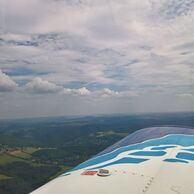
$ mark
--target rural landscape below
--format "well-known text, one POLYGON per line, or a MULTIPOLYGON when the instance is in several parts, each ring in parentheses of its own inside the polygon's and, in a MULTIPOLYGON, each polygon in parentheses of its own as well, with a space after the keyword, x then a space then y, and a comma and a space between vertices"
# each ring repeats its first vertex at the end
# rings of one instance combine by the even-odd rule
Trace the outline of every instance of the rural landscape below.
POLYGON ((126 136, 131 133, 139 129, 152 126, 177 125, 194 127, 194 113, 188 112, 181 113, 140 114, 130 115, 89 116, 81 117, 53 117, 26 119, 6 120, 0 120, 0 193, 7 194, 25 194, 30 192, 49 181, 74 167, 80 163, 85 161, 126 136))

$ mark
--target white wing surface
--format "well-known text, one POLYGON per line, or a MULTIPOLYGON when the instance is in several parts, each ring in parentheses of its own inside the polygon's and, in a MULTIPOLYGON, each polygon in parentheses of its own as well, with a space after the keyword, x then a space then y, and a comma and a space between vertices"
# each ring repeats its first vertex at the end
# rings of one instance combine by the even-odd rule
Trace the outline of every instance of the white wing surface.
POLYGON ((79 165, 69 172, 64 174, 45 185, 30 194, 194 194, 194 129, 175 127, 155 127, 153 128, 146 128, 132 134, 122 140, 99 154, 95 157, 79 165))

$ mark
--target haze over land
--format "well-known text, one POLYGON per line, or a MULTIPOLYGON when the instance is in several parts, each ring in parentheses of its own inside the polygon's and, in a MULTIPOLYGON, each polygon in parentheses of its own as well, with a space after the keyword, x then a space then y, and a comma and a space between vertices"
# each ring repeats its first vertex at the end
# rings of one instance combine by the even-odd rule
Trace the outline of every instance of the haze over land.
POLYGON ((194 74, 193 68, 194 32, 194 2, 190 0, 122 0, 44 0, 0 0, 0 7, 0 118, 7 118, 62 115, 76 115, 106 113, 160 112, 194 111, 194 86, 193 82, 194 74))

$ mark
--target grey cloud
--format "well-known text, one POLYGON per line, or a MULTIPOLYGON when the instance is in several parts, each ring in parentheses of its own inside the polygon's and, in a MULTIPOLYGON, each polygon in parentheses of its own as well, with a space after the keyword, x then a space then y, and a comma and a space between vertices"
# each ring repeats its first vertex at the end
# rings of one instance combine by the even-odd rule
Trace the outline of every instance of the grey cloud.
POLYGON ((193 0, 164 0, 162 4, 160 5, 159 12, 162 15, 166 18, 169 19, 175 19, 177 17, 187 15, 193 11, 194 9, 194 4, 193 0))
POLYGON ((125 40, 129 37, 129 33, 123 26, 118 24, 111 15, 106 13, 107 14, 102 15, 98 18, 93 19, 95 20, 90 21, 90 23, 88 26, 89 30, 93 33, 94 37, 106 40, 107 41, 111 40, 118 41, 125 40))

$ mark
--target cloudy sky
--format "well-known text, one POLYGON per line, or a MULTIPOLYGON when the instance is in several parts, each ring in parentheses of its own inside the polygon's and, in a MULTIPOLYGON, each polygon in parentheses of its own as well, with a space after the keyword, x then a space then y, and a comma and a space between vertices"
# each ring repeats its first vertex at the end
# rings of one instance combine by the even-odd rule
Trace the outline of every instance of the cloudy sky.
POLYGON ((34 117, 60 115, 78 115, 120 113, 194 111, 194 0, 86 0, 0 0, 0 118, 34 117))

